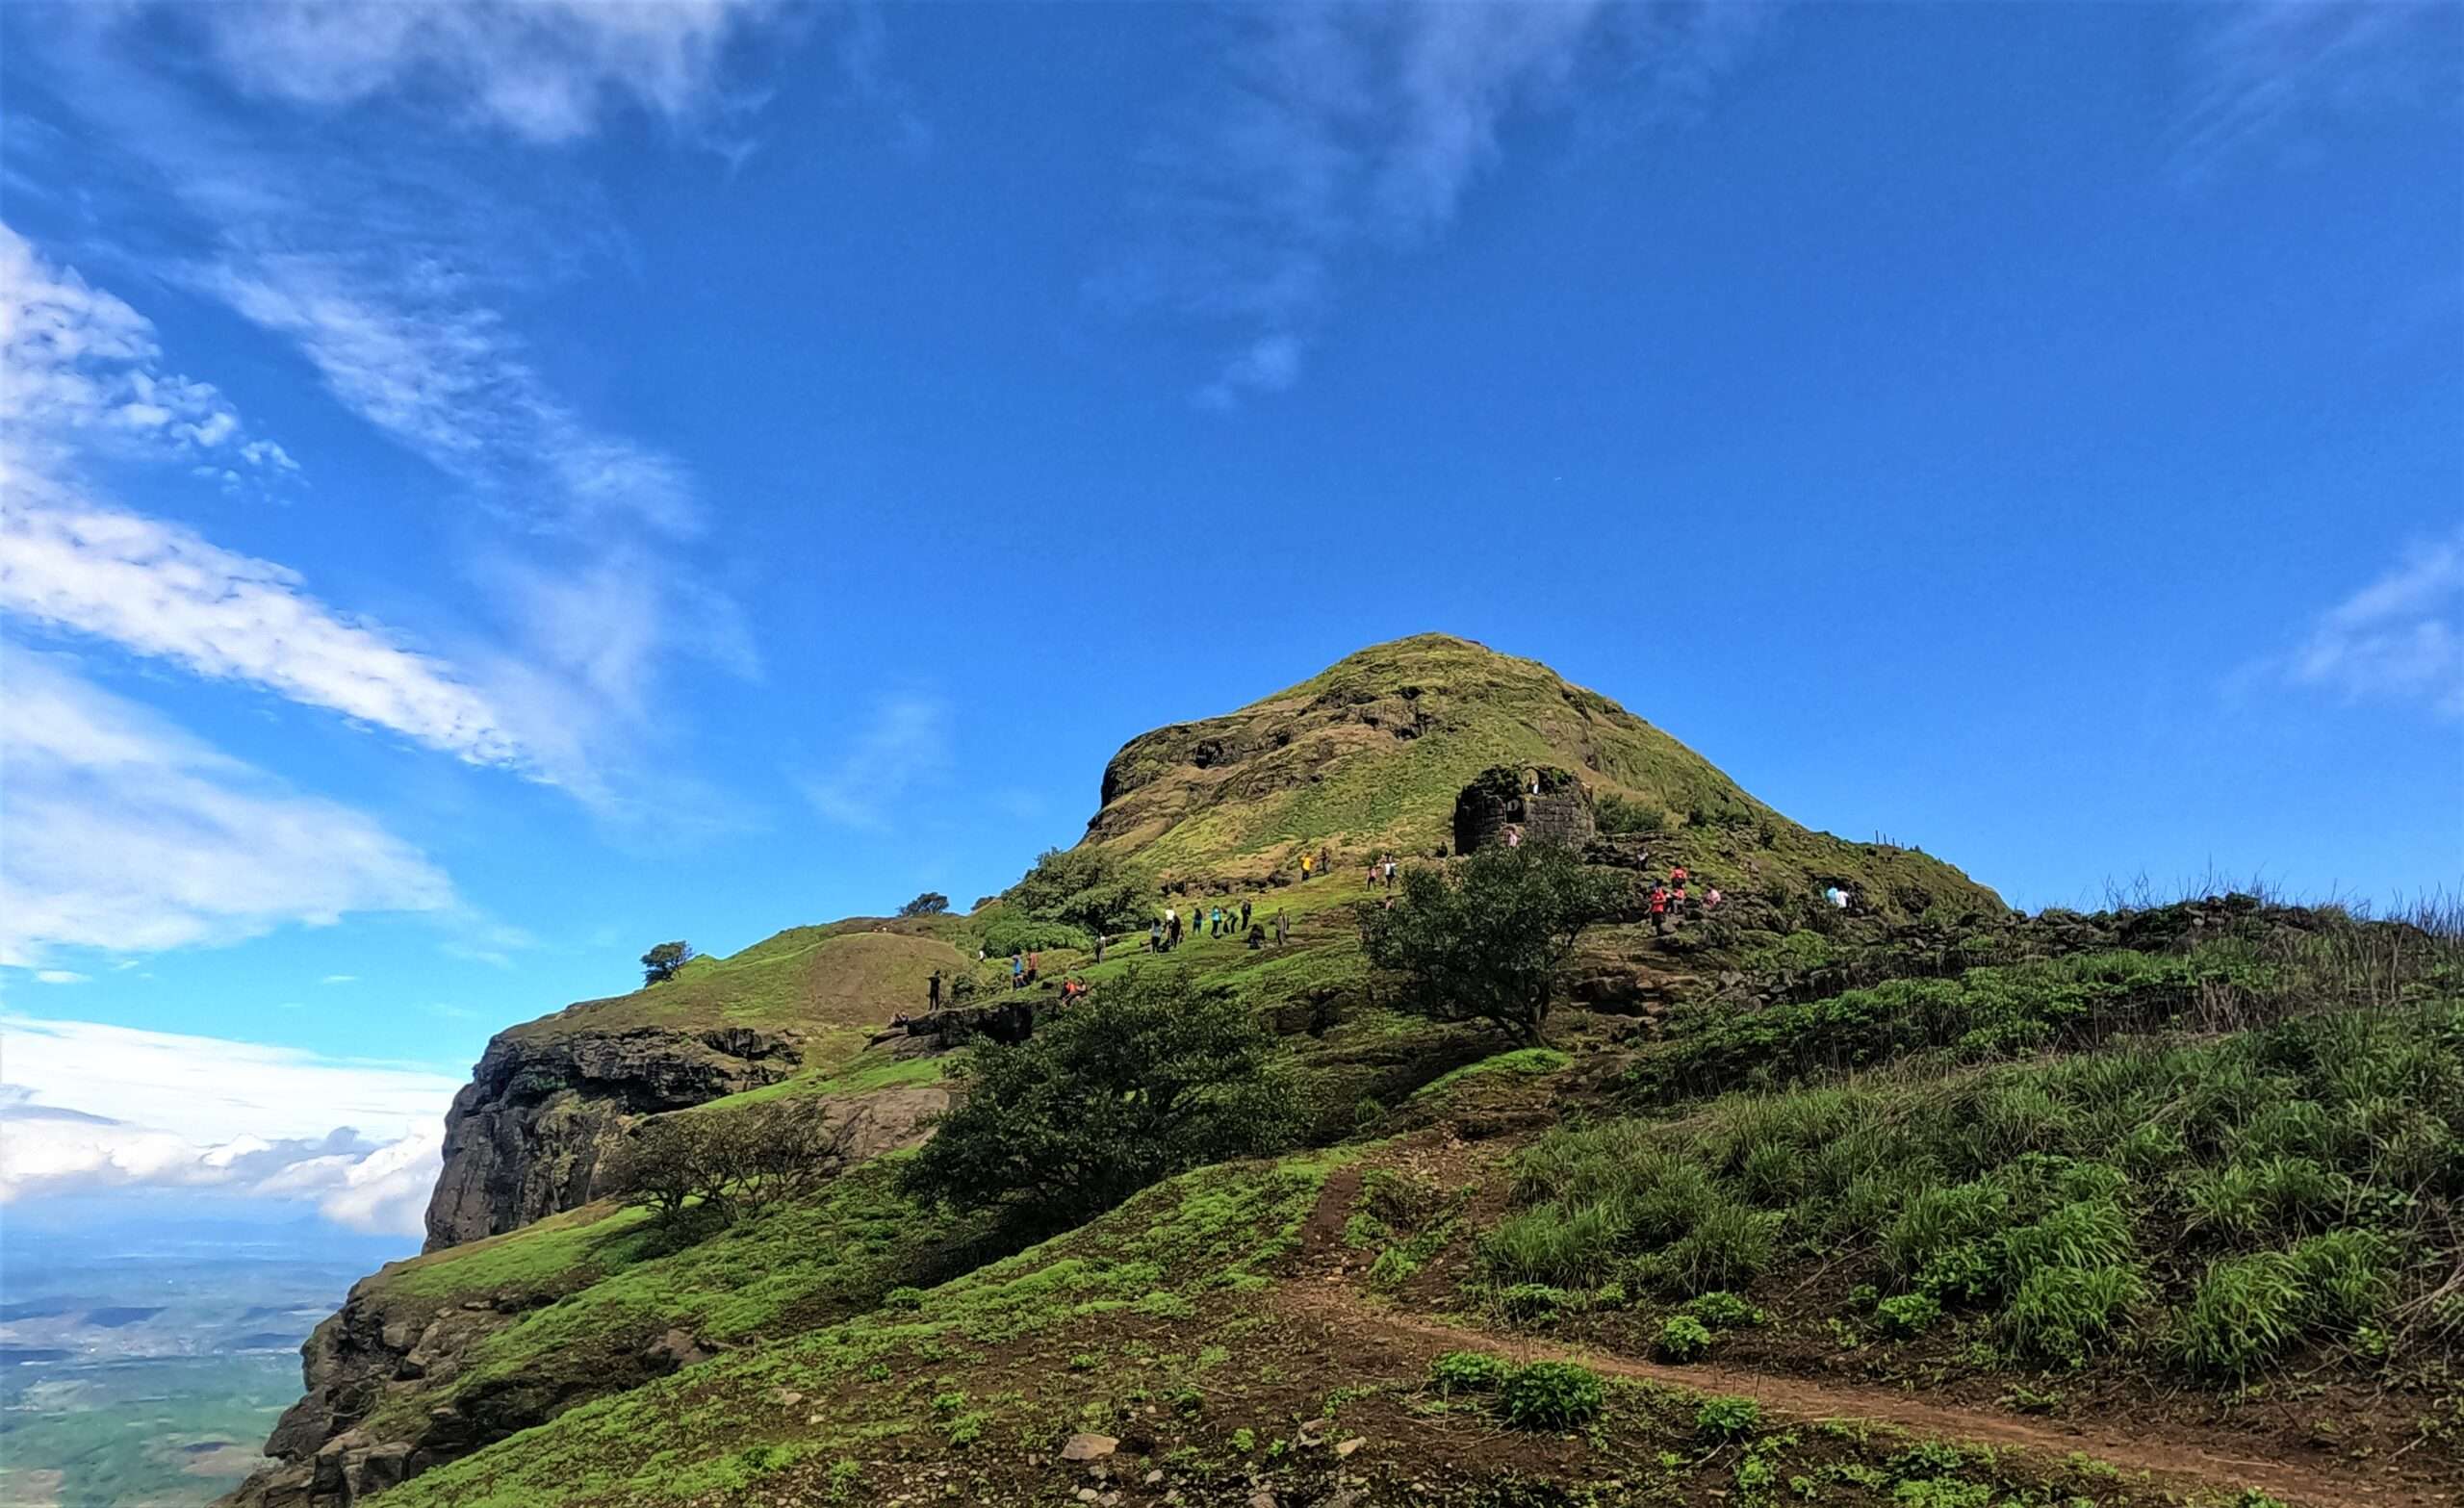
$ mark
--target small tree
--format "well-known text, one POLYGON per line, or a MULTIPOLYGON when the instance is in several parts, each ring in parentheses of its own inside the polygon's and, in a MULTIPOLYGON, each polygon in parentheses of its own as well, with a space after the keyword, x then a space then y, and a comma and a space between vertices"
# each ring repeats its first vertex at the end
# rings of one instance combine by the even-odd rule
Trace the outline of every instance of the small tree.
POLYGON ((1364 903, 1358 913, 1365 951, 1373 965, 1399 973, 1408 981, 1404 1008, 1440 1021, 1480 1020, 1490 1023, 1519 1042, 1539 1043, 1558 970, 1582 931, 1613 905, 1616 882, 1586 868, 1574 854, 1556 845, 1484 848, 1454 868, 1416 868, 1403 873, 1400 899, 1391 908, 1364 903))
POLYGON ((1288 1144, 1300 1123, 1296 1095, 1276 1058, 1274 1039, 1227 992, 1195 990, 1181 972, 1133 968, 1017 1045, 981 1044, 964 1071, 964 1096, 901 1175, 906 1189, 925 1200, 968 1209, 999 1209, 1021 1223, 1048 1230, 1076 1225, 1165 1177, 1213 1161, 1270 1152, 1288 1144))
POLYGON ((814 1101, 782 1100, 743 1110, 686 1112, 655 1116, 638 1125, 611 1158, 607 1184, 629 1203, 645 1206, 672 1223, 687 1214, 724 1223, 807 1192, 841 1169, 864 1117, 860 1112, 834 1115, 814 1101))
POLYGON ((697 955, 688 942, 678 940, 657 944, 641 957, 641 962, 645 971, 645 985, 654 984, 670 979, 687 962, 697 955))
POLYGON ((898 908, 897 915, 902 918, 944 914, 949 908, 949 898, 942 893, 927 891, 898 908))

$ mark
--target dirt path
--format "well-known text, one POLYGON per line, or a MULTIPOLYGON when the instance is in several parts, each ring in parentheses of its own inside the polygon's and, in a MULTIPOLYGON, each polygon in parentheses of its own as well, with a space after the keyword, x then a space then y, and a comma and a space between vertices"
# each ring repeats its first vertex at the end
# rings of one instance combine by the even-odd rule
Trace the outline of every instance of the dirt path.
MULTIPOLYGON (((2360 1467, 2338 1469, 2265 1455, 2259 1442, 2121 1419, 2101 1427, 1937 1404, 1899 1391, 1737 1370, 1716 1365, 1668 1366, 1527 1336, 1499 1334, 1365 1304, 1339 1270, 1312 1270, 1278 1290, 1278 1302, 1294 1320, 1321 1323, 1338 1335, 1373 1332, 1433 1357, 1451 1348, 1488 1350, 1521 1361, 1575 1361, 1601 1373, 1694 1391, 1750 1397, 1773 1413, 1815 1422, 1839 1419, 1880 1422, 1957 1442, 2021 1449, 2056 1459, 2080 1451, 2176 1491, 2255 1488, 2306 1508, 2426 1508, 2464 1500, 2458 1494, 2398 1480, 2373 1481, 2360 1467)), ((1361 1178, 1355 1165, 1332 1176, 1303 1231, 1302 1262, 1334 1256, 1361 1178)))

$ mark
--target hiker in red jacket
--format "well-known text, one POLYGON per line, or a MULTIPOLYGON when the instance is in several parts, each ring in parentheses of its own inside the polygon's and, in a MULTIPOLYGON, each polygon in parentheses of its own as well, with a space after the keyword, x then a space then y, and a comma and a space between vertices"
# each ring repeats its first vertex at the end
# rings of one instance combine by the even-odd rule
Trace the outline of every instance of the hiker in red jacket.
POLYGON ((1664 931, 1670 894, 1664 886, 1655 884, 1649 896, 1649 911, 1656 933, 1664 931))

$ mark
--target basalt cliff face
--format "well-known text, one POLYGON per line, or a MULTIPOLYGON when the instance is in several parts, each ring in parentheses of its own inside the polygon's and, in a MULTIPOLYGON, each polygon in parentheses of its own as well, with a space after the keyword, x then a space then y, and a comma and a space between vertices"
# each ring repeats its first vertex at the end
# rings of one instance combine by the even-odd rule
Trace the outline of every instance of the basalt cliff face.
POLYGON ((448 1112, 443 1166, 426 1214, 426 1251, 498 1234, 586 1202, 603 1192, 605 1156, 640 1116, 690 1107, 784 1079, 803 1061, 803 1045, 792 1035, 735 1026, 692 1033, 643 1027, 545 1037, 503 1033, 494 1039, 448 1112))

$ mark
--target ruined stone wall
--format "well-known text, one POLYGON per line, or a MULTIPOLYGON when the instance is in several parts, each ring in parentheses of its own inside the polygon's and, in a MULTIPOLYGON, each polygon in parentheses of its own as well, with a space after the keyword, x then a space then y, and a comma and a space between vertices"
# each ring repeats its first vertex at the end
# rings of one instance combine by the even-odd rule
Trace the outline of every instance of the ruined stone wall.
POLYGON ((1493 767, 1465 787, 1457 799, 1453 821, 1455 852, 1466 854, 1503 840, 1508 826, 1521 826, 1525 841, 1553 844, 1581 852, 1598 834, 1593 801, 1578 778, 1559 768, 1542 767, 1493 767))

